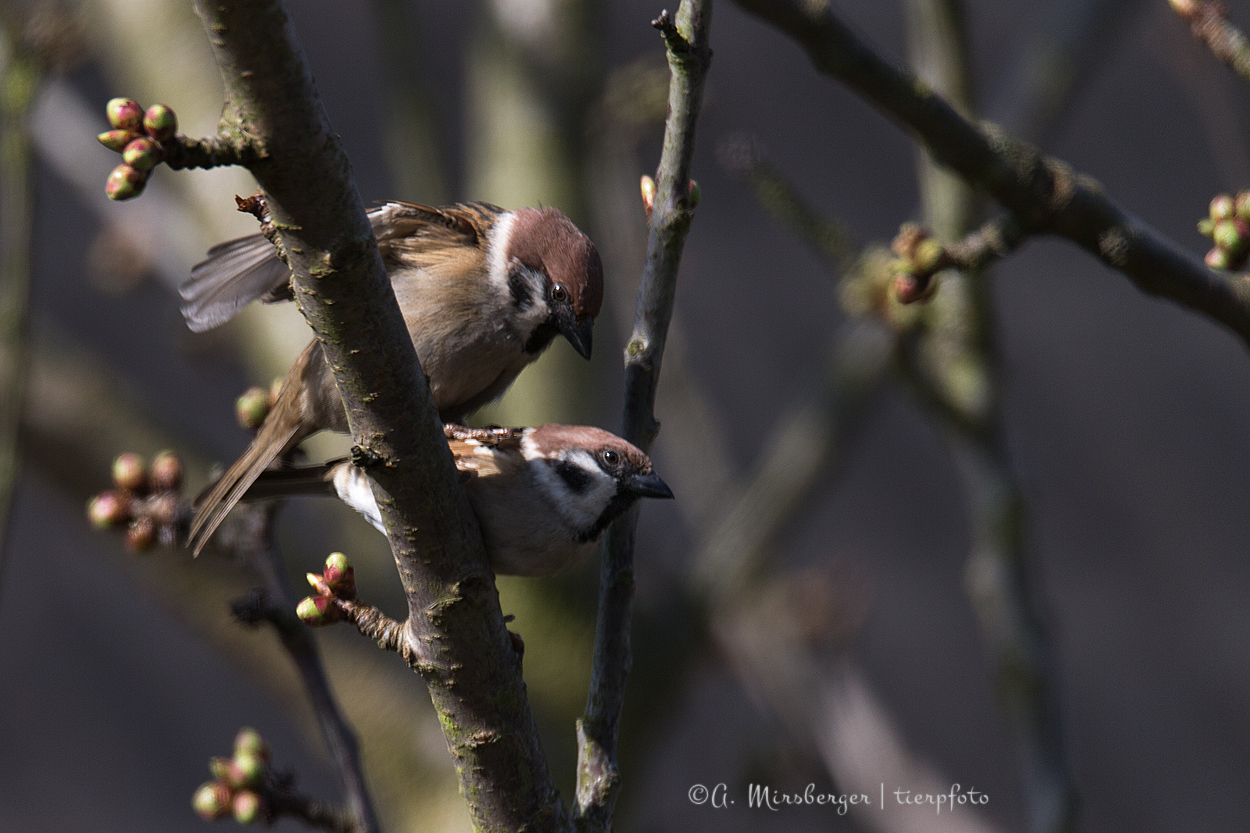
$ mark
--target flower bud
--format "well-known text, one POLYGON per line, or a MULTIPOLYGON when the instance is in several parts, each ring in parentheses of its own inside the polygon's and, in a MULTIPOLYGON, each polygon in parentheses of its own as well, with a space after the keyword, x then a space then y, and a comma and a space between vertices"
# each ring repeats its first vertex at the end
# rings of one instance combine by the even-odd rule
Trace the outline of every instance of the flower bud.
POLYGON ((266 762, 270 761, 270 752, 267 742, 259 731, 251 727, 242 727, 237 734, 234 743, 234 750, 236 755, 245 754, 254 756, 266 762))
POLYGON ((269 411, 269 394, 265 389, 258 387, 251 387, 236 400, 236 417, 240 425, 249 430, 258 430, 263 423, 269 411))
POLYGON ((236 789, 250 787, 257 787, 262 783, 266 770, 265 762, 258 756, 247 752, 236 752, 229 765, 226 781, 231 787, 236 789))
POLYGON ((942 267, 947 260, 945 249, 940 242, 931 238, 921 240, 915 248, 913 260, 917 272, 926 275, 931 275, 942 267))
POLYGON ((105 491, 92 498, 88 505, 88 518, 93 527, 99 530, 105 530, 119 525, 129 520, 130 499, 113 491, 105 491))
POLYGON ((111 150, 119 153, 123 151, 126 145, 136 137, 133 132, 125 130, 108 130, 97 135, 97 139, 102 145, 111 150))
POLYGON ((1229 219, 1233 216, 1235 209, 1234 201, 1228 194, 1220 194, 1211 200, 1209 207, 1209 215, 1211 219, 1217 222, 1221 220, 1229 219))
POLYGON ((647 175, 643 175, 640 180, 640 187, 641 197, 645 213, 649 219, 652 212, 656 190, 656 184, 652 177, 647 175))
POLYGON ((928 300, 936 293, 938 281, 929 276, 921 277, 914 274, 904 272, 895 276, 893 284, 895 295, 901 304, 907 305, 928 300))
POLYGON ((172 491, 180 488, 184 474, 184 466, 177 454, 170 450, 162 450, 154 458, 150 468, 150 483, 153 490, 166 491, 172 491))
POLYGON ((1243 246, 1246 241, 1237 225, 1236 220, 1226 219, 1216 223, 1213 232, 1213 240, 1216 246, 1230 252, 1234 252, 1243 246))
POLYGON ((125 546, 132 552, 141 552, 150 549, 156 541, 157 530, 155 522, 149 517, 140 517, 132 521, 126 532, 125 539, 125 546))
POLYGON ((305 598, 297 605, 296 616, 307 625, 311 627, 318 627, 328 625, 342 620, 342 613, 332 599, 326 596, 310 596, 305 598))
POLYGON ((1244 220, 1250 220, 1250 190, 1244 190, 1237 193, 1234 199, 1234 212, 1235 216, 1244 220))
POLYGON ((156 104, 149 108, 143 116, 143 127, 146 133, 153 139, 159 142, 163 142, 174 136, 177 130, 177 120, 174 111, 166 105, 156 104))
POLYGON ((1204 218, 1198 221, 1197 226, 1198 232, 1202 235, 1209 238, 1213 237, 1215 222, 1209 218, 1204 218))
POLYGON ((920 243, 930 237, 930 232, 924 227, 916 223, 903 223, 891 244, 891 248, 898 257, 907 261, 911 261, 915 258, 916 250, 920 243))
POLYGON ((196 814, 206 821, 213 821, 223 818, 231 812, 232 806, 232 796, 228 787, 219 781, 210 781, 200 786, 193 796, 192 805, 196 814))
POLYGON ((148 138, 137 138, 126 145, 123 151, 123 161, 137 171, 148 171, 160 161, 162 155, 159 146, 152 140, 148 138))
POLYGON ((220 781, 225 781, 229 774, 231 762, 231 758, 220 756, 213 756, 209 762, 209 769, 214 778, 220 781))
POLYGON ((146 174, 125 164, 121 164, 114 168, 106 182, 106 194, 111 200, 122 201, 136 197, 142 193, 147 180, 146 174))
POLYGON ((115 458, 112 465, 112 479, 117 487, 138 493, 145 491, 147 484, 147 474, 144 460, 140 455, 133 453, 124 453, 115 458))
POLYGON ((1222 248, 1216 247, 1208 251, 1204 259, 1205 263, 1211 268, 1225 270, 1230 268, 1232 259, 1229 253, 1222 248))
POLYGON ((252 824, 262 819, 264 812, 264 802, 260 795, 250 790, 242 790, 234 795, 232 807, 235 821, 240 824, 252 824))
POLYGON ((349 559, 342 552, 336 552, 328 556, 325 563, 325 571, 323 575, 323 579, 328 588, 337 596, 352 598, 355 594, 354 569, 349 559))
POLYGON ((144 116, 143 110, 134 100, 125 98, 113 98, 106 105, 106 114, 109 124, 115 129, 137 132, 141 129, 144 116))
POLYGON ((701 199, 701 189, 697 181, 691 179, 688 184, 689 202, 691 208, 697 207, 701 199))

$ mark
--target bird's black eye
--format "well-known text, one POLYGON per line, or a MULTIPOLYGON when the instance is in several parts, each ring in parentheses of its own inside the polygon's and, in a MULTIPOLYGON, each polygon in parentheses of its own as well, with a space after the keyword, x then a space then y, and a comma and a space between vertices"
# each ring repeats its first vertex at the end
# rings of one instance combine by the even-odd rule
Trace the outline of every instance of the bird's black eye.
POLYGON ((620 462, 620 458, 618 453, 610 449, 606 449, 600 452, 600 459, 604 465, 609 468, 616 468, 620 462))
POLYGON ((555 284, 551 291, 551 299, 559 303, 563 303, 568 301, 569 297, 568 289, 560 284, 555 284))

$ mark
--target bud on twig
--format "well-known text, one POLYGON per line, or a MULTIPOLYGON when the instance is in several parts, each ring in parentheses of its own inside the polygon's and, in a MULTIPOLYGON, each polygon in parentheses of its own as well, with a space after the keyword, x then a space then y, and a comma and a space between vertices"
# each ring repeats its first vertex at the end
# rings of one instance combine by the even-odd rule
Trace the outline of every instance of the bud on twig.
POLYGON ((343 620, 344 616, 331 597, 320 595, 306 597, 297 605, 296 614, 299 619, 311 627, 319 627, 335 623, 343 620))
POLYGON ((142 457, 134 453, 123 453, 114 459, 112 466, 112 479, 118 488, 137 493, 145 491, 147 484, 147 475, 145 463, 142 457))
POLYGON ((133 520, 126 532, 125 543, 127 549, 133 552, 141 552, 150 549, 156 541, 157 529, 156 524, 151 517, 141 517, 133 520))
POLYGON ((88 518, 93 527, 99 530, 105 530, 122 524, 129 520, 129 498, 112 491, 105 491, 92 498, 88 505, 88 518))
POLYGON ((124 163, 138 171, 143 172, 151 170, 160 160, 162 156, 159 146, 151 139, 141 137, 133 140, 126 145, 122 154, 124 163))
POLYGON ((266 741, 259 731, 251 727, 242 727, 236 736, 234 747, 235 753, 252 755, 266 762, 270 761, 270 750, 266 741))
POLYGON ((184 467, 182 461, 172 450, 162 450, 154 458, 150 468, 150 484, 153 489, 159 491, 174 491, 180 488, 184 474, 184 467))
POLYGON ((177 130, 177 120, 174 111, 166 105, 156 104, 149 108, 143 116, 143 127, 148 136, 160 143, 173 137, 177 130))
POLYGON ((134 100, 126 98, 113 98, 106 105, 106 114, 109 124, 115 129, 137 132, 141 129, 144 116, 143 110, 134 100))
POLYGON ((264 812, 264 801, 260 795, 250 790, 242 790, 234 795, 232 808, 235 821, 240 824, 253 824, 262 819, 264 812))
POLYGON ((328 556, 325 563, 324 582, 328 590, 337 597, 352 600, 357 594, 354 579, 354 569, 348 558, 342 552, 336 552, 328 556))
POLYGON ((125 149, 126 145, 136 138, 136 134, 130 131, 124 130, 108 130, 97 135, 97 139, 102 145, 111 150, 120 153, 125 149))
POLYGON ((120 201, 126 200, 136 197, 142 193, 147 180, 146 174, 126 164, 122 164, 114 168, 106 182, 106 194, 109 199, 120 201))
POLYGON ((650 222, 656 191, 656 184, 652 177, 644 174, 640 180, 640 190, 643 206, 648 222, 650 222))
POLYGON ((252 387, 239 396, 236 402, 236 417, 240 425, 249 430, 257 430, 261 427, 270 408, 270 400, 269 391, 259 387, 252 387))
POLYGON ((223 818, 232 811, 232 797, 229 789, 225 784, 218 781, 210 781, 200 786, 193 796, 192 805, 196 814, 206 821, 213 821, 223 818))
POLYGON ((266 770, 265 762, 258 756, 245 752, 236 752, 228 768, 226 779, 227 784, 233 788, 257 787, 262 783, 266 770))

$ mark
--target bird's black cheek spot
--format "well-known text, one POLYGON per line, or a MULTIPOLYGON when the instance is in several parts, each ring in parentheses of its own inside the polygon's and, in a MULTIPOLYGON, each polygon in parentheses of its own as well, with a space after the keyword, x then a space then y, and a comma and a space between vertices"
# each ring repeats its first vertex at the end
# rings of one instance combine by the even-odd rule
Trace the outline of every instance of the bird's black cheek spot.
POLYGON ((573 493, 580 494, 586 491, 590 484, 590 475, 585 470, 578 466, 567 462, 561 462, 556 465, 556 471, 573 493))
POLYGON ((530 355, 541 353, 551 342, 558 333, 558 327, 550 321, 546 321, 534 328, 523 347, 524 351, 530 355))
POLYGON ((514 307, 519 309, 531 303, 532 299, 532 290, 522 269, 517 267, 509 271, 508 285, 514 307))

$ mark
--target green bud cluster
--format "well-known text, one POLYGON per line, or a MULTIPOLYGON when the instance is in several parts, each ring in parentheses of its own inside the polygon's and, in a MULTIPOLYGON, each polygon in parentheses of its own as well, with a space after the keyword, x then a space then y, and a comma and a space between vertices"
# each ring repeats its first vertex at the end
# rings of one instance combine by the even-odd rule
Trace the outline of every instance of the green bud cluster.
POLYGON ((139 454, 123 453, 113 461, 111 473, 115 488, 99 493, 88 502, 87 517, 95 529, 104 530, 126 526, 125 540, 128 549, 137 552, 151 549, 162 527, 171 528, 178 520, 178 492, 181 486, 184 470, 183 463, 174 452, 166 450, 158 453, 149 466, 139 454))
POLYGON ((266 741, 254 728, 244 727, 236 736, 234 753, 232 758, 216 757, 210 759, 209 766, 213 779, 201 785, 192 796, 192 806, 196 813, 207 822, 231 816, 240 824, 251 824, 261 821, 269 821, 267 796, 269 792, 267 779, 270 769, 270 754, 266 741))
POLYGON ((1235 195, 1219 194, 1210 203, 1208 216, 1197 223, 1199 232, 1213 241, 1214 247, 1205 255, 1205 262, 1212 268, 1226 270, 1242 269, 1250 256, 1250 190, 1243 190, 1235 195))
POLYGON ((106 195, 112 200, 126 200, 137 196, 143 191, 150 172, 165 156, 160 143, 171 140, 177 134, 177 120, 172 108, 157 103, 145 112, 135 100, 115 97, 106 104, 106 115, 111 129, 96 136, 105 147, 122 154, 123 162, 111 171, 106 184, 106 195))
POLYGON ((320 627, 344 620, 345 616, 341 607, 336 603, 340 600, 354 600, 356 596, 354 569, 350 561, 343 553, 336 552, 327 557, 323 574, 308 573, 306 578, 317 594, 306 597, 297 605, 296 614, 306 624, 312 627, 320 627))
POLYGON ((929 229, 914 223, 904 223, 890 246, 897 258, 891 265, 891 270, 894 274, 893 291, 898 301, 904 305, 927 300, 935 294, 938 283, 932 279, 936 273, 952 265, 951 258, 941 243, 933 238, 929 229))

